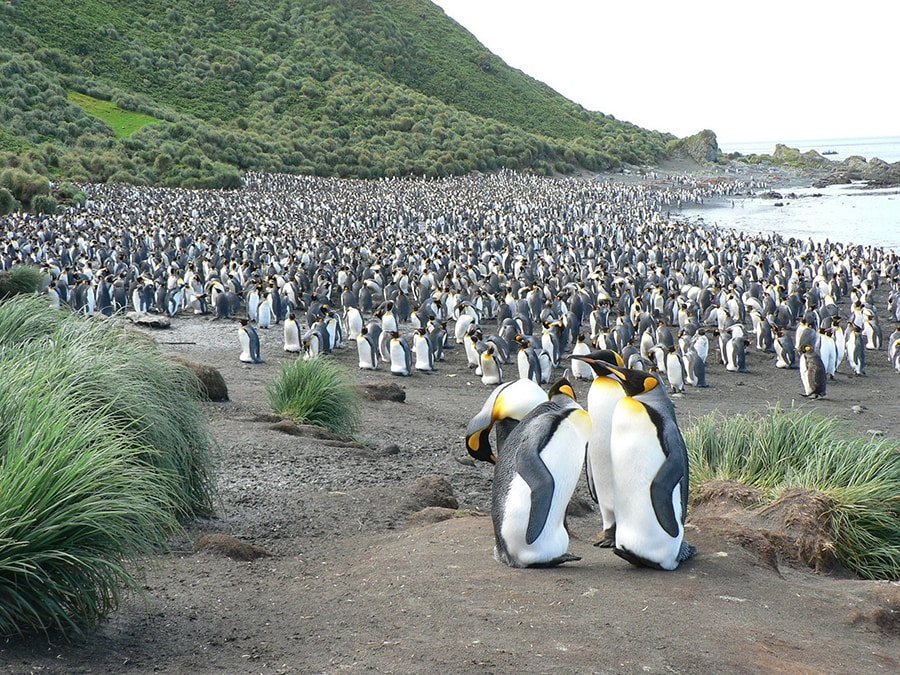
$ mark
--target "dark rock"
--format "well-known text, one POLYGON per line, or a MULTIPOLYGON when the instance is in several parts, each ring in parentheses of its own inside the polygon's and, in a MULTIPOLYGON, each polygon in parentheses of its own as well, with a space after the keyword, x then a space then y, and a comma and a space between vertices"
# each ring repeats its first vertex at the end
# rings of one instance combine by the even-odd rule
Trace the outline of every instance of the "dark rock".
POLYGON ((398 402, 404 402, 406 397, 406 391, 396 383, 377 383, 375 384, 365 384, 357 385, 353 388, 363 397, 372 400, 384 400, 398 402))
POLYGON ((459 505, 449 482, 444 478, 436 474, 430 474, 420 478, 412 487, 404 499, 404 505, 412 510, 419 510, 429 507, 439 507, 451 509, 457 509, 459 505))
POLYGON ((227 386, 224 379, 219 370, 211 366, 197 362, 192 361, 179 355, 171 355, 171 359, 187 368, 193 373, 200 383, 200 393, 207 400, 217 402, 228 401, 229 398, 227 386))
POLYGON ((162 315, 157 315, 144 312, 130 312, 125 315, 127 319, 136 325, 158 329, 165 329, 170 328, 170 322, 168 318, 162 315))
POLYGON ((250 561, 262 557, 272 557, 272 553, 262 548, 243 541, 234 536, 222 533, 206 534, 198 540, 195 546, 195 552, 206 552, 240 561, 250 561))

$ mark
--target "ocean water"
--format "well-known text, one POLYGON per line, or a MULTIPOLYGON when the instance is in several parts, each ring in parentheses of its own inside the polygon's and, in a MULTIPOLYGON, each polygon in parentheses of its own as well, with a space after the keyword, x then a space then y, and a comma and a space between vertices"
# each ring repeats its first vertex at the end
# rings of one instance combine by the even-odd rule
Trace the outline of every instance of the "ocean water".
POLYGON ((719 142, 719 148, 724 153, 739 152, 745 155, 754 154, 773 154, 777 143, 803 151, 815 150, 832 161, 839 161, 852 156, 862 156, 868 160, 875 157, 889 163, 900 162, 900 137, 877 137, 766 141, 740 142, 719 142))
MULTIPOLYGON (((783 195, 783 199, 762 198, 758 196, 706 201, 704 205, 683 208, 679 215, 695 220, 752 233, 778 233, 785 237, 878 246, 900 253, 900 188, 868 189, 862 184, 830 186, 826 188, 800 187, 781 188, 770 186, 783 195)), ((796 147, 803 151, 833 149, 840 154, 827 156, 834 161, 854 154, 869 158, 876 156, 891 163, 900 161, 900 137, 861 139, 831 139, 785 142, 789 147, 796 147)), ((720 147, 725 152, 764 152, 771 155, 774 143, 746 144, 742 147, 720 147)))

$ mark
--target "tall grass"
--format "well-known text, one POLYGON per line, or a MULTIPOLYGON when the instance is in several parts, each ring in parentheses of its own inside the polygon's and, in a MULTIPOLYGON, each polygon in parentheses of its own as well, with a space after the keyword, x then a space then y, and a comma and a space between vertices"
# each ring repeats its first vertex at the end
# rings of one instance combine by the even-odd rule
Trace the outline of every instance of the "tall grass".
POLYGON ((101 416, 130 443, 154 451, 145 455, 146 462, 169 476, 175 488, 173 503, 180 517, 211 513, 213 509, 215 445, 200 404, 199 381, 187 368, 166 358, 154 344, 136 333, 127 333, 118 323, 102 320, 86 320, 63 312, 55 322, 41 298, 17 298, 0 305, 0 372, 10 372, 16 362, 29 363, 28 378, 19 384, 21 397, 42 396, 45 387, 61 388, 74 400, 87 402, 87 416, 101 416))
MULTIPOLYGON (((175 487, 167 485, 169 478, 136 457, 153 451, 131 443, 110 428, 104 415, 95 415, 86 401, 73 400, 67 391, 48 386, 41 395, 21 396, 13 387, 0 386, 0 599, 0 635, 35 629, 83 633, 117 606, 123 589, 140 588, 132 569, 138 559, 159 549, 177 528, 174 505, 168 500, 175 487)), ((27 365, 12 373, 14 382, 22 382, 27 365)))
POLYGON ((360 426, 360 412, 358 395, 348 382, 346 372, 337 364, 326 357, 307 360, 299 359, 283 366, 278 376, 266 388, 271 407, 278 414, 285 415, 297 423, 320 426, 345 435, 352 435, 360 426))
POLYGON ((770 502, 787 488, 800 487, 825 493, 833 505, 829 523, 835 538, 835 552, 842 565, 864 578, 900 579, 900 442, 888 439, 873 439, 852 434, 837 421, 811 413, 789 412, 774 407, 768 415, 747 414, 726 417, 716 413, 700 417, 685 433, 691 464, 692 488, 697 489, 705 482, 714 479, 735 480, 759 488, 770 502))
POLYGON ((45 282, 45 275, 38 267, 31 265, 16 265, 7 271, 0 271, 0 300, 19 294, 35 294, 45 282))
POLYGON ((83 631, 117 605, 122 589, 136 586, 130 563, 160 548, 177 526, 177 518, 213 512, 215 446, 198 399, 199 382, 188 369, 166 358, 153 343, 108 320, 90 320, 50 308, 45 298, 18 296, 0 304, 0 580, 0 634, 33 628, 83 631))
POLYGON ((0 348, 13 348, 19 345, 38 339, 48 339, 66 319, 66 314, 53 308, 45 298, 23 297, 18 297, 0 304, 0 348))

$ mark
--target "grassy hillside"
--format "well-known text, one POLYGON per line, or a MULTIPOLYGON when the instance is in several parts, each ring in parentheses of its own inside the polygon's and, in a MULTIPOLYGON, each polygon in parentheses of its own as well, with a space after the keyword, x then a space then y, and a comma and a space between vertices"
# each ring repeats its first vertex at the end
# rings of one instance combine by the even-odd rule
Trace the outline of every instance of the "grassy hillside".
POLYGON ((112 3, 90 0, 62 3, 45 0, 10 0, 0 4, 0 148, 7 162, 58 178, 190 186, 233 186, 245 169, 366 177, 418 174, 436 176, 507 167, 544 173, 610 169, 625 163, 652 163, 664 156, 672 135, 648 131, 605 115, 587 111, 501 61, 428 0, 146 0, 140 3, 112 3), (107 117, 79 104, 78 94, 109 102, 124 111, 150 116, 133 130, 113 129, 107 117))

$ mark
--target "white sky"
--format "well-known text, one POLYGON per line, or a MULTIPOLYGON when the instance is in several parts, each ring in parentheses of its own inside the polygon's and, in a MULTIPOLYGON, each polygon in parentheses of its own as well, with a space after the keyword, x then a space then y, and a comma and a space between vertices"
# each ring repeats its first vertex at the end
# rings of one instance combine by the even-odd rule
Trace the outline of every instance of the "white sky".
POLYGON ((726 0, 613 0, 434 0, 436 4, 509 65, 545 83, 564 96, 593 111, 599 111, 647 128, 685 136, 707 128, 716 132, 720 147, 728 151, 727 143, 891 136, 900 136, 900 61, 896 47, 900 34, 900 3, 890 0, 747 0, 739 3, 726 0))

